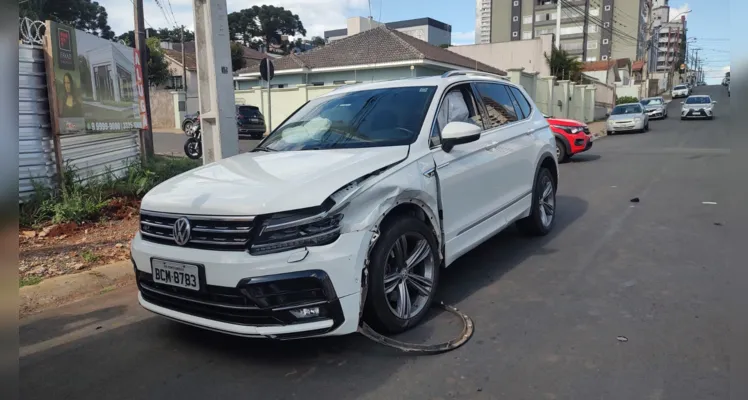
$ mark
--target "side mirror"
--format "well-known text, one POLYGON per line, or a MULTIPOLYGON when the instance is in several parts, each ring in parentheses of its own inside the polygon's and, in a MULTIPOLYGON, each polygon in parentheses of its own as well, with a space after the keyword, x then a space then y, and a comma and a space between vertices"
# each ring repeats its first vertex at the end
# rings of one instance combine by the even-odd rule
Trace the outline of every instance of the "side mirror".
POLYGON ((551 117, 545 114, 542 114, 545 119, 547 119, 551 117))
POLYGON ((684 101, 680 101, 680 104, 684 104, 684 101))
POLYGON ((464 122, 458 122, 454 121, 447 124, 442 131, 442 149, 446 152, 450 152, 455 145, 458 145, 472 142, 479 139, 482 129, 480 126, 464 122))
POLYGON ((717 101, 712 101, 712 104, 717 104, 717 101))

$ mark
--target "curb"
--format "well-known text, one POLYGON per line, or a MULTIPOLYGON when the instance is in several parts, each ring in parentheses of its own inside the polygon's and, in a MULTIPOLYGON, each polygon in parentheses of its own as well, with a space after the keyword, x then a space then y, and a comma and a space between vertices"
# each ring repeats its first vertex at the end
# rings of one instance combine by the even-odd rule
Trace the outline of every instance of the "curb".
POLYGON ((35 285, 20 287, 19 292, 20 303, 19 308, 19 317, 27 316, 51 308, 110 291, 113 289, 134 283, 133 265, 131 261, 122 261, 88 270, 84 272, 45 279, 35 285))

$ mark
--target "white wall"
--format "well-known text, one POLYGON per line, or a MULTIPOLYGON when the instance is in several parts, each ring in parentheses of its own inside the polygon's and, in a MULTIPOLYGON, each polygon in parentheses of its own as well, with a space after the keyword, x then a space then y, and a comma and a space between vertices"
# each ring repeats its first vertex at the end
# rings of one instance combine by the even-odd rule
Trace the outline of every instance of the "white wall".
POLYGON ((485 64, 505 71, 510 69, 523 68, 525 72, 538 72, 542 76, 550 75, 551 72, 546 60, 545 55, 551 53, 552 47, 552 35, 540 35, 542 37, 526 40, 496 43, 456 46, 452 46, 447 49, 461 55, 472 58, 485 64))

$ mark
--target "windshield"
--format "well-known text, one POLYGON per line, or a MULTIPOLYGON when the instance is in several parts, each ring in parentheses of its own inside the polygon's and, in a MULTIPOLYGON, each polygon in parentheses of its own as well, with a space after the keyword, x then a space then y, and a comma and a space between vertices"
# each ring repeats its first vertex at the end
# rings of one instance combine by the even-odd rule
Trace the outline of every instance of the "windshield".
POLYGON ((687 87, 682 85, 681 85, 674 87, 674 90, 682 90, 687 89, 687 87))
POLYGON ((710 104, 712 100, 708 97, 690 97, 686 99, 686 104, 710 104))
POLYGON ((653 106, 658 105, 662 105, 663 103, 662 99, 656 98, 658 99, 645 99, 641 101, 641 104, 646 106, 647 105, 653 106))
POLYGON ((262 149, 280 151, 314 150, 338 148, 354 148, 408 145, 414 142, 419 133, 436 88, 435 86, 418 86, 377 89, 334 94, 309 101, 279 127, 260 145, 262 149))
POLYGON ((640 105, 636 104, 628 104, 626 105, 620 105, 615 107, 610 115, 636 114, 642 113, 642 109, 640 105))

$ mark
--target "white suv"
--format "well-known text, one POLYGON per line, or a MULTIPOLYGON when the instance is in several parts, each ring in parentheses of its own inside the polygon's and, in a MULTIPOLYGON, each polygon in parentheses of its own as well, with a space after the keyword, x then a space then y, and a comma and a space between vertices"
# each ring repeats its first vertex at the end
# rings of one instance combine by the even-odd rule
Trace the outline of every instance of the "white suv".
POLYGON ((189 171, 157 186, 144 197, 141 208, 141 229, 131 244, 141 305, 150 311, 187 324, 231 334, 250 337, 290 338, 347 334, 356 331, 361 318, 380 332, 398 333, 416 324, 427 312, 437 287, 441 269, 514 222, 525 234, 546 235, 555 222, 555 197, 558 175, 554 136, 546 120, 522 88, 497 77, 465 71, 451 71, 441 76, 349 85, 307 102, 277 128, 255 150, 189 171))

